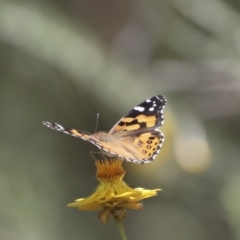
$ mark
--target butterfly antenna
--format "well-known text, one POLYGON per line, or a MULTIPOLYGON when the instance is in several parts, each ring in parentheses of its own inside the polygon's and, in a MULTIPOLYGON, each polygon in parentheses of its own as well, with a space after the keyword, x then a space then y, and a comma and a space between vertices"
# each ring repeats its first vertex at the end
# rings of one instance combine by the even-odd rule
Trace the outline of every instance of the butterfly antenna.
POLYGON ((95 130, 95 134, 97 131, 98 123, 99 117, 99 113, 97 113, 97 116, 95 130))

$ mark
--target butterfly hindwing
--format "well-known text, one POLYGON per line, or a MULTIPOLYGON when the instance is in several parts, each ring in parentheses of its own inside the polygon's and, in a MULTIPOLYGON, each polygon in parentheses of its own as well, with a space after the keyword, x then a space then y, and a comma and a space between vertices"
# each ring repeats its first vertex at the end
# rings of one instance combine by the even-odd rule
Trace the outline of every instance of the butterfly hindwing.
POLYGON ((134 142, 135 142, 136 145, 139 146, 139 151, 141 151, 142 156, 140 159, 136 159, 138 164, 139 163, 141 164, 153 161, 161 149, 163 143, 165 138, 161 131, 157 129, 154 130, 150 132, 143 133, 136 137, 134 142))

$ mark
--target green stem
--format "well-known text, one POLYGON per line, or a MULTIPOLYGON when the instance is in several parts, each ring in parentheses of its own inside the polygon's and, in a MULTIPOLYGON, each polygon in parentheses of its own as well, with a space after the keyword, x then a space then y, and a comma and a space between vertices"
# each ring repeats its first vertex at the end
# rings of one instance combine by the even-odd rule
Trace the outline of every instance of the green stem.
POLYGON ((123 224, 121 220, 117 218, 115 218, 116 220, 119 231, 122 238, 122 240, 127 240, 127 237, 124 229, 123 224))

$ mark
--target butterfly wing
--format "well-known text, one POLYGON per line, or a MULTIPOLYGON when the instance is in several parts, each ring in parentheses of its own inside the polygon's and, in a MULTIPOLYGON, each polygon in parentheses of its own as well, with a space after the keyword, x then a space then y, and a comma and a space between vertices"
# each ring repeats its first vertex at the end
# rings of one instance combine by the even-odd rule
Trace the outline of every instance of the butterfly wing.
POLYGON ((165 97, 161 95, 158 95, 148 99, 132 109, 131 111, 118 121, 110 131, 109 133, 118 136, 119 134, 121 141, 121 145, 127 152, 131 153, 129 157, 122 157, 127 161, 136 163, 141 164, 153 161, 161 149, 162 145, 164 141, 164 136, 162 132, 158 129, 162 125, 164 120, 163 115, 163 109, 166 105, 167 101, 165 97), (129 140, 126 139, 131 139, 132 144, 129 144, 129 140))
POLYGON ((100 132, 95 134, 91 134, 83 131, 63 126, 57 123, 52 123, 45 121, 41 122, 46 126, 50 128, 67 134, 90 142, 96 146, 101 150, 112 155, 115 155, 115 153, 113 152, 110 139, 108 139, 108 134, 104 132, 100 132))
POLYGON ((134 143, 133 148, 137 149, 139 157, 135 158, 129 159, 130 163, 131 161, 135 163, 142 164, 150 162, 154 160, 160 151, 165 138, 163 134, 159 129, 155 129, 150 132, 143 133, 135 137, 134 139, 135 145, 134 143))
POLYGON ((52 123, 45 121, 43 121, 42 124, 50 128, 58 131, 63 132, 72 136, 80 138, 87 141, 91 141, 92 137, 91 137, 92 135, 88 133, 86 133, 83 131, 78 130, 67 127, 65 127, 57 123, 52 123))
POLYGON ((152 129, 155 129, 161 126, 162 126, 164 120, 163 115, 163 109, 166 105, 167 101, 165 97, 161 95, 158 95, 148 99, 132 109, 132 110, 119 120, 109 132, 109 134, 114 134, 120 131, 129 131, 146 132, 152 129))

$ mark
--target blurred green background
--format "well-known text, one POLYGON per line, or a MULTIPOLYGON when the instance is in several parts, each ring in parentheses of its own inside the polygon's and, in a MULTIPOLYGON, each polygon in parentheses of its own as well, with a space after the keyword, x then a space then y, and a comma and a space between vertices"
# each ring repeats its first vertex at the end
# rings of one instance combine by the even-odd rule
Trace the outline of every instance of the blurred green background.
POLYGON ((66 208, 67 204, 78 198, 90 196, 98 183, 95 178, 96 168, 88 151, 97 149, 91 144, 44 127, 40 121, 45 120, 88 131, 95 132, 96 116, 100 112, 98 129, 107 131, 126 113, 137 104, 156 94, 163 94, 169 100, 164 112, 165 122, 162 130, 167 138, 159 157, 152 163, 144 165, 125 163, 126 175, 125 180, 131 187, 156 188, 164 189, 155 197, 144 201, 144 211, 128 211, 124 224, 129 239, 170 240, 231 240, 240 239, 240 107, 240 2, 236 0, 171 0, 167 1, 97 0, 26 1, 0 0, 0 189, 0 240, 40 240, 44 239, 59 240, 100 239, 105 240, 120 239, 116 225, 113 219, 104 227, 97 218, 97 212, 81 212, 76 209, 66 208))

